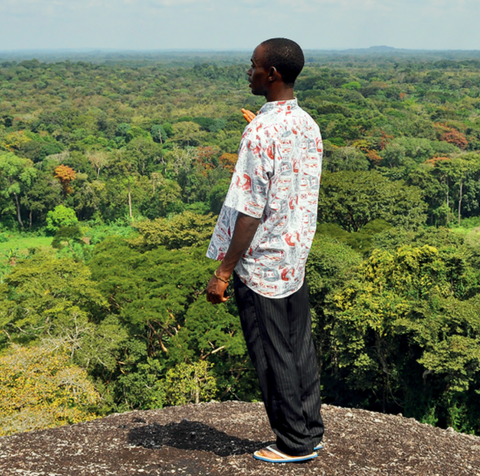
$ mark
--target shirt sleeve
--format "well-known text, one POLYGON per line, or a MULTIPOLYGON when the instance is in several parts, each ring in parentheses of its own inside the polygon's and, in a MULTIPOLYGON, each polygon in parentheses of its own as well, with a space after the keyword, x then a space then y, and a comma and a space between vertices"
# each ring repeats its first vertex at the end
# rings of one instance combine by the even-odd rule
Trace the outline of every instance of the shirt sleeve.
POLYGON ((274 164, 274 153, 273 146, 270 146, 267 139, 256 131, 255 124, 252 122, 246 129, 244 133, 240 144, 238 160, 233 175, 229 190, 224 204, 240 212, 255 218, 261 218, 264 209, 267 202, 268 193, 270 186, 270 180, 273 174, 274 164))

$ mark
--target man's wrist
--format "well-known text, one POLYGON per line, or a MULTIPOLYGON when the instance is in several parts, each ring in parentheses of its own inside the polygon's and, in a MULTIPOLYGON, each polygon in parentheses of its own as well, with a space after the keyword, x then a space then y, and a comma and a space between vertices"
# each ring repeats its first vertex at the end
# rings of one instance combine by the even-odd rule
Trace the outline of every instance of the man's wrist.
POLYGON ((227 284, 229 283, 230 275, 223 275, 217 270, 215 271, 214 272, 214 276, 219 280, 227 284))

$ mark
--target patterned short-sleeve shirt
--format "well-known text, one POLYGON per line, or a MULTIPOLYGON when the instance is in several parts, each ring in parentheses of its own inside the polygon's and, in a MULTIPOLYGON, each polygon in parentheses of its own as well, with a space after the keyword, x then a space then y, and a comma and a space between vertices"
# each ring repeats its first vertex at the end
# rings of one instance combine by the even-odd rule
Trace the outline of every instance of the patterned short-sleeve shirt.
POLYGON ((238 212, 261 219, 260 224, 250 246, 238 263, 235 270, 241 280, 256 293, 272 298, 283 298, 296 292, 303 284, 306 260, 315 234, 322 159, 322 140, 318 126, 310 116, 298 106, 297 99, 287 101, 269 102, 263 106, 254 120, 245 128, 240 145, 238 159, 228 193, 219 216, 207 253, 208 257, 218 260, 223 259, 229 247, 234 230, 238 212))

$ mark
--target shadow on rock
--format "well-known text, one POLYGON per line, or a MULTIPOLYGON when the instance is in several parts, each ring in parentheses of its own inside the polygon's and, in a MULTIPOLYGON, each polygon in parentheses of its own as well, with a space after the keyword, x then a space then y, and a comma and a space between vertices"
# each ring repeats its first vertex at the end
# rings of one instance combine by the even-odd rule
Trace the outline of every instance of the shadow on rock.
POLYGON ((163 446, 171 446, 179 449, 207 451, 223 457, 227 456, 251 453, 264 447, 273 442, 262 442, 239 438, 231 435, 199 422, 184 419, 179 423, 170 423, 163 426, 157 423, 132 429, 128 435, 129 444, 135 446, 140 446, 151 449, 157 449, 163 446))

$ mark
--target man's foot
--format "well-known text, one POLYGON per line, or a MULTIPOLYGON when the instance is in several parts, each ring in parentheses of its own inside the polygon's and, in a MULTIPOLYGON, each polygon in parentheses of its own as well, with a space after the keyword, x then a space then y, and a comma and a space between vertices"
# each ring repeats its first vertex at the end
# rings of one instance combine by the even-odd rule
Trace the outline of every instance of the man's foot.
POLYGON ((315 452, 308 455, 296 456, 290 456, 282 452, 276 448, 276 445, 272 445, 263 449, 256 451, 253 455, 256 459, 269 462, 277 463, 301 462, 311 460, 319 455, 315 452))

